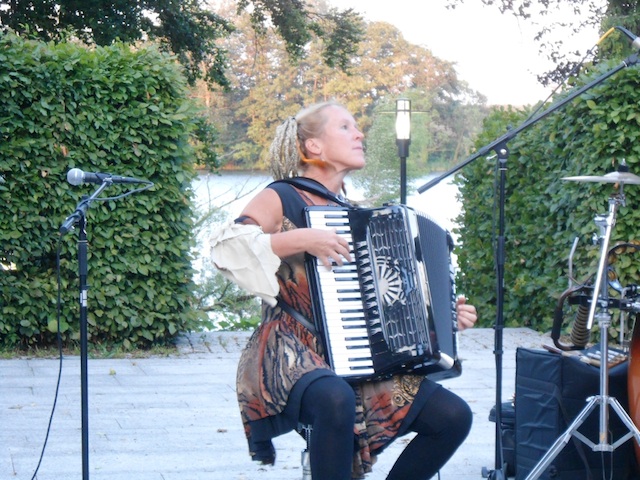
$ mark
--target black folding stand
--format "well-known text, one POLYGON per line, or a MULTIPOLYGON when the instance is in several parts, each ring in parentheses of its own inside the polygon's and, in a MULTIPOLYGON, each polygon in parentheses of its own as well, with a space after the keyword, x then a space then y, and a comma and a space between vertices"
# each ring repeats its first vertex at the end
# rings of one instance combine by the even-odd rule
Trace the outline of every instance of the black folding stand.
POLYGON ((631 67, 638 63, 638 54, 634 53, 612 69, 580 88, 576 89, 564 98, 505 134, 440 176, 428 182, 417 189, 418 193, 422 193, 477 159, 493 152, 497 153, 498 168, 500 172, 499 199, 499 229, 495 251, 497 299, 497 310, 495 326, 494 352, 496 367, 495 443, 495 469, 488 471, 485 467, 481 473, 483 477, 493 480, 505 480, 507 477, 504 464, 501 429, 502 417, 501 399, 502 379, 503 336, 504 320, 503 316, 504 300, 504 270, 505 248, 505 197, 507 162, 509 152, 507 146, 508 142, 521 132, 564 106, 583 93, 598 85, 624 68, 631 67))

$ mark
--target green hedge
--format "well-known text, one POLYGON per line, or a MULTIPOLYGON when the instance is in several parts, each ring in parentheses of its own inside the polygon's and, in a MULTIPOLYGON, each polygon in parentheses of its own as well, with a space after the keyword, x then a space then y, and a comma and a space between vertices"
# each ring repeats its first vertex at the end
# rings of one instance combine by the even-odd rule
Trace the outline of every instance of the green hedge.
MULTIPOLYGON (((93 203, 86 214, 89 257, 88 298, 90 342, 138 347, 165 343, 179 332, 194 328, 201 317, 192 305, 193 285, 190 251, 193 245, 190 183, 194 177, 194 152, 189 139, 196 126, 197 108, 187 97, 185 81, 173 59, 152 48, 135 49, 121 44, 105 48, 89 48, 71 43, 47 44, 25 40, 10 34, 0 37, 0 172, 5 182, 0 184, 0 266, 0 342, 6 345, 49 344, 55 339, 57 294, 56 255, 60 237, 59 228, 66 217, 74 211, 82 195, 92 195, 97 185, 70 186, 65 175, 74 166, 88 172, 104 172, 152 180, 154 188, 122 199, 93 203)), ((79 332, 77 233, 74 229, 61 239, 62 329, 65 340, 77 339, 79 332)), ((110 185, 100 197, 112 197, 123 193, 132 186, 110 185)))
MULTIPOLYGON (((633 173, 640 174, 640 82, 637 69, 626 69, 585 93, 555 113, 520 134, 509 143, 510 154, 507 162, 505 292, 504 318, 506 326, 529 326, 543 332, 551 328, 557 300, 568 285, 568 257, 574 237, 579 237, 574 275, 581 282, 596 273, 600 246, 593 244, 592 237, 600 233, 594 221, 596 214, 607 214, 609 195, 617 191, 612 184, 563 181, 561 177, 581 175, 603 175, 616 170, 623 158, 633 173)), ((464 227, 459 229, 460 240, 457 250, 460 268, 458 286, 480 309, 482 326, 493 325, 496 317, 496 275, 494 265, 495 237, 498 225, 496 160, 478 159, 465 168, 458 179, 464 208, 458 220, 464 227)), ((640 236, 639 186, 628 184, 625 188, 626 206, 620 208, 610 244, 638 240, 640 236)), ((529 112, 497 109, 485 122, 485 130, 476 143, 477 148, 489 144, 504 134, 509 125, 519 126, 529 112)), ((625 254, 619 257, 614 267, 623 285, 640 282, 639 270, 640 256, 625 254)), ((613 66, 603 64, 578 82, 578 86, 592 80, 613 66)), ((565 312, 566 327, 572 317, 565 312)))

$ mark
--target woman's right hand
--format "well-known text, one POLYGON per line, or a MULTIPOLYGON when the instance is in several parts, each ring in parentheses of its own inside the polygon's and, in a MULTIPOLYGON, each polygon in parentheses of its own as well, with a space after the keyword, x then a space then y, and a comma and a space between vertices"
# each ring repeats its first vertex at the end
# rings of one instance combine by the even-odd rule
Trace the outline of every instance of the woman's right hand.
POLYGON ((273 252, 281 258, 285 258, 292 255, 306 252, 318 258, 323 265, 330 271, 332 267, 332 264, 343 265, 345 260, 348 262, 352 262, 352 257, 349 252, 349 245, 347 241, 333 230, 310 228, 297 228, 295 229, 271 234, 271 244, 273 252))
POLYGON ((344 261, 351 262, 352 258, 349 248, 349 243, 334 230, 306 228, 306 234, 308 241, 305 251, 318 258, 328 271, 332 269, 332 264, 343 265, 344 261))

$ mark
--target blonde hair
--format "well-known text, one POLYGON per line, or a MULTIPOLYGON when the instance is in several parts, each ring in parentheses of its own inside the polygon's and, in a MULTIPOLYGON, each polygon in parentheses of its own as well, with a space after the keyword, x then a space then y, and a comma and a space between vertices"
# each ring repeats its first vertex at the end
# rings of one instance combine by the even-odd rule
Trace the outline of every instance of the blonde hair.
POLYGON ((333 100, 315 104, 303 109, 294 117, 290 117, 277 127, 275 137, 269 149, 269 162, 271 173, 275 180, 299 176, 309 165, 325 166, 321 160, 307 158, 308 153, 304 142, 310 138, 317 138, 322 135, 328 118, 324 112, 327 107, 335 106, 345 108, 339 103, 333 100))

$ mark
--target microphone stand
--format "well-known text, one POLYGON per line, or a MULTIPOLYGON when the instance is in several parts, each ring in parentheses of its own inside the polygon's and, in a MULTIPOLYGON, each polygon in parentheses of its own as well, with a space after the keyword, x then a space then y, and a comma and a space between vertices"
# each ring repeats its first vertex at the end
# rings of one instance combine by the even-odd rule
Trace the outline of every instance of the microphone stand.
POLYGON ((81 352, 80 358, 81 374, 81 432, 82 454, 82 480, 89 480, 89 445, 88 388, 88 317, 87 298, 88 286, 87 282, 88 272, 88 244, 86 234, 86 212, 90 203, 112 182, 104 181, 90 197, 83 196, 74 213, 68 217, 60 228, 61 235, 66 234, 77 222, 78 228, 78 258, 79 280, 79 296, 80 312, 79 317, 81 352))
POLYGON ((504 466, 501 429, 502 415, 502 401, 501 397, 502 379, 503 336, 504 320, 503 316, 504 302, 504 271, 505 249, 505 194, 507 163, 509 151, 507 146, 508 142, 521 132, 560 109, 583 93, 598 85, 624 68, 630 67, 638 63, 638 53, 634 53, 616 66, 582 87, 571 92, 563 99, 553 104, 545 110, 525 121, 519 126, 509 131, 462 162, 437 178, 433 179, 417 189, 418 193, 422 193, 477 159, 495 151, 497 155, 498 168, 500 172, 499 197, 499 229, 495 252, 497 300, 497 309, 495 325, 494 353, 495 357, 496 372, 495 439, 495 469, 490 471, 485 468, 482 469, 482 477, 494 480, 506 480, 507 476, 504 466))

